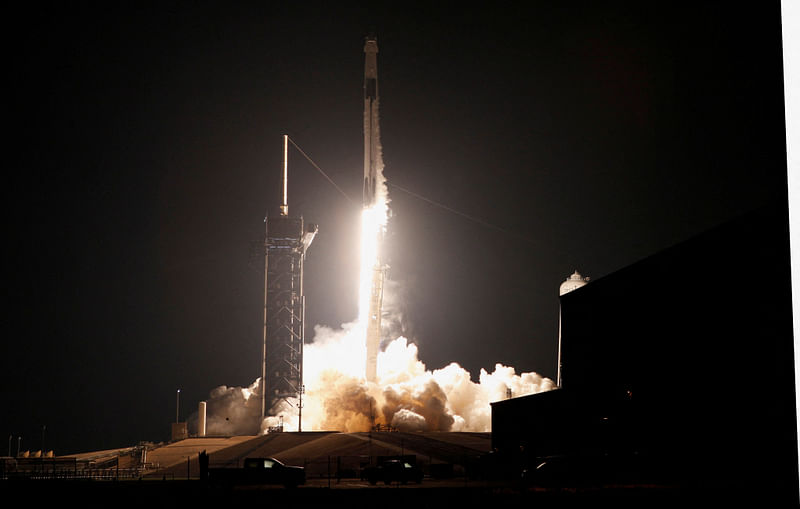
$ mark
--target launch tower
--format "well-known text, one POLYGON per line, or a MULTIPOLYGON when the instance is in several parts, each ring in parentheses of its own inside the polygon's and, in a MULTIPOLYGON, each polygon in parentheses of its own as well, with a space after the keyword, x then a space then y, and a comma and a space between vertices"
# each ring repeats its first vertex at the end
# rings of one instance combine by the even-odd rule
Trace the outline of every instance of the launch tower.
MULTIPOLYGON (((305 224, 302 217, 290 217, 288 213, 287 192, 288 136, 284 136, 283 198, 279 214, 265 217, 265 270, 264 325, 262 363, 262 417, 272 414, 271 410, 283 399, 300 397, 303 389, 302 368, 303 364, 304 318, 303 265, 306 252, 317 232, 317 224, 305 224)), ((302 406, 298 405, 301 413, 302 406)))

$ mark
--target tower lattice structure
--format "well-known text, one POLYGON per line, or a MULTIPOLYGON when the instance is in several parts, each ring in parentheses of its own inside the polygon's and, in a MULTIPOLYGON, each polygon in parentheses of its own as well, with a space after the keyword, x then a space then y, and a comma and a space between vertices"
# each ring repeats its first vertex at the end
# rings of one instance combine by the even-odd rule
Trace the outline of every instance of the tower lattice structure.
POLYGON ((262 367, 262 415, 273 415, 278 403, 289 398, 298 398, 303 390, 303 372, 304 317, 305 299, 303 289, 303 266, 306 251, 318 229, 315 224, 304 225, 302 217, 290 217, 282 214, 266 218, 265 257, 264 351, 262 367))

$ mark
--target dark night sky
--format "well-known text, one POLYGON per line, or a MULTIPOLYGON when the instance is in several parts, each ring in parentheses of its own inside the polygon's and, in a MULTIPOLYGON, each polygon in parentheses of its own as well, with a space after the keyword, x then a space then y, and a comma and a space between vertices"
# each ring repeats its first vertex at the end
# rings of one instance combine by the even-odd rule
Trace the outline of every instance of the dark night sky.
MULTIPOLYGON (((5 176, 7 299, 0 432, 23 437, 23 450, 41 448, 41 425, 46 425, 46 448, 61 454, 167 439, 175 413, 175 391, 180 386, 183 417, 217 385, 250 385, 260 373, 263 278, 253 247, 262 239, 264 211, 278 205, 282 134, 287 133, 349 194, 359 202, 363 155, 362 119, 363 37, 372 29, 378 34, 382 141, 388 181, 498 227, 491 229, 391 188, 390 276, 401 288, 405 331, 430 369, 456 360, 474 375, 498 362, 555 378, 559 283, 576 269, 596 279, 765 203, 787 201, 779 3, 733 9, 727 1, 680 9, 671 3, 556 7, 538 0, 520 8, 513 4, 437 7, 400 3, 396 9, 282 4, 248 8, 201 2, 158 7, 69 7, 12 12, 7 18, 19 38, 6 42, 10 163, 5 176)), ((336 327, 356 317, 358 208, 349 203, 294 150, 290 155, 290 210, 321 228, 306 261, 307 337, 314 323, 336 327)))

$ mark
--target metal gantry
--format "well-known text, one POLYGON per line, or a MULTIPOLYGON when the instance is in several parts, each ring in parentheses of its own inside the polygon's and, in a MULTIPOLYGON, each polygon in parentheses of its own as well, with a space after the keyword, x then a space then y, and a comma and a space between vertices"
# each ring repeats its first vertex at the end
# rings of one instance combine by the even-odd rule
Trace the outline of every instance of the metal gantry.
POLYGON ((280 401, 290 398, 299 398, 302 387, 304 324, 303 264, 306 251, 317 231, 316 224, 304 225, 302 217, 294 218, 281 215, 266 218, 265 265, 264 354, 262 365, 262 416, 269 415, 280 401))

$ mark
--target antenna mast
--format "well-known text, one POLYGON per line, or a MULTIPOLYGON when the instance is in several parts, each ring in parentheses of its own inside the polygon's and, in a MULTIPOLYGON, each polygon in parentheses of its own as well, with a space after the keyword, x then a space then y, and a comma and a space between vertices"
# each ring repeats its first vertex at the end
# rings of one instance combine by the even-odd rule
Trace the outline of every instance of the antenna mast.
POLYGON ((284 141, 284 154, 283 163, 282 184, 283 192, 282 197, 283 197, 281 206, 280 208, 282 216, 288 216, 288 135, 283 135, 284 141))

